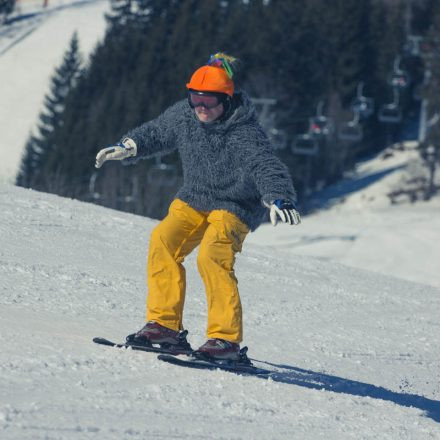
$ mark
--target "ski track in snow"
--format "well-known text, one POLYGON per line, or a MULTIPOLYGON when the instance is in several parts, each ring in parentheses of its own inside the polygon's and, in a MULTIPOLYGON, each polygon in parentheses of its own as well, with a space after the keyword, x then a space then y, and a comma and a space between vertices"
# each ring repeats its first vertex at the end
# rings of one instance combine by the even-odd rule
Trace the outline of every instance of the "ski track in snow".
MULTIPOLYGON (((149 438, 184 439, 434 439, 440 437, 439 317, 440 289, 305 256, 247 243, 235 265, 244 307, 245 341, 257 365, 277 371, 270 380, 237 376, 226 372, 189 370, 159 362, 154 355, 98 346, 90 342, 95 335, 120 340, 141 326, 144 318, 146 245, 156 221, 42 193, 6 185, 0 186, 0 404, 0 439, 140 439, 149 438)), ((203 343, 206 317, 204 289, 196 268, 195 252, 186 261, 188 283, 185 322, 193 346, 203 343)))

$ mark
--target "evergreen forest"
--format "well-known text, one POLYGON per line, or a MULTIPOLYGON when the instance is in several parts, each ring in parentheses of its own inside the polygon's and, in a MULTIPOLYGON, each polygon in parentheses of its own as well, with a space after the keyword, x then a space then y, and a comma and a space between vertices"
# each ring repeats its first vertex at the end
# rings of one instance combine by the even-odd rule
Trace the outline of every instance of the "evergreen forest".
MULTIPOLYGON (((432 0, 112 0, 105 37, 87 61, 81 57, 79 36, 73 35, 65 54, 54 74, 36 130, 28 139, 16 184, 160 219, 166 214, 169 204, 182 182, 182 174, 177 153, 142 161, 134 166, 124 167, 118 162, 107 162, 99 171, 93 167, 98 149, 117 143, 129 129, 156 117, 173 103, 186 97, 186 83, 195 69, 206 63, 211 53, 222 51, 240 59, 240 67, 234 77, 236 86, 245 90, 253 98, 262 123, 277 153, 289 168, 299 195, 300 206, 306 209, 308 195, 340 179, 359 158, 377 152, 388 144, 415 138, 425 96, 431 97, 426 111, 434 117, 440 105, 438 47, 440 39, 440 2, 432 0)), ((440 129, 433 127, 420 147, 428 162, 438 163, 440 129)))

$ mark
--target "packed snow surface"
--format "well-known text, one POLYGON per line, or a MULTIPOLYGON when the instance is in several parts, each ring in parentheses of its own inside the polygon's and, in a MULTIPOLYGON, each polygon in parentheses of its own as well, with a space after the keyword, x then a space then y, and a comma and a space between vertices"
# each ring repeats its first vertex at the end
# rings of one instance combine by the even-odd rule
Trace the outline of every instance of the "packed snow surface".
POLYGON ((109 10, 109 2, 105 0, 51 0, 47 9, 37 9, 43 1, 26 0, 21 2, 21 8, 17 12, 24 15, 37 13, 25 19, 15 21, 9 25, 0 26, 0 100, 2 104, 0 108, 0 181, 13 182, 16 176, 26 141, 30 133, 37 125, 39 112, 43 110, 44 95, 49 91, 50 78, 56 66, 60 65, 64 53, 74 32, 78 32, 80 49, 86 61, 89 54, 104 35, 105 23, 104 13, 109 10))
MULTIPOLYGON (((245 340, 255 364, 275 371, 270 379, 239 376, 227 372, 190 370, 157 361, 156 355, 94 345, 91 338, 101 336, 120 341, 144 323, 146 246, 156 221, 42 193, 4 185, 0 187, 0 436, 1 440, 75 439, 294 439, 440 439, 440 340, 439 335, 440 289, 306 255, 296 255, 284 247, 262 242, 270 234, 251 234, 235 263, 244 308, 245 340)), ((204 288, 196 269, 196 252, 185 260, 188 281, 185 322, 191 344, 196 347, 203 342, 206 313, 204 288)), ((419 221, 411 222, 412 232, 423 236, 434 211, 412 208, 419 221)), ((308 216, 300 227, 281 225, 271 228, 291 240, 302 235, 309 222, 308 216)), ((427 259, 423 246, 413 247, 414 259, 427 259)), ((394 221, 402 215, 389 210, 383 214, 394 221)), ((342 232, 346 215, 334 216, 342 232)), ((374 216, 376 232, 386 236, 374 216)), ((326 231, 325 216, 319 224, 326 231)), ((391 252, 386 246, 379 253, 391 252)), ((369 248, 366 240, 359 244, 369 248)))
POLYGON ((307 255, 340 262, 351 266, 375 271, 405 279, 440 287, 440 198, 436 197, 427 202, 408 203, 408 197, 396 199, 396 204, 391 204, 389 194, 407 187, 407 182, 426 173, 415 145, 408 144, 401 146, 391 146, 377 154, 356 164, 355 168, 346 178, 322 191, 311 196, 311 202, 320 208, 293 232, 287 228, 274 228, 270 225, 264 225, 247 240, 258 246, 271 246, 295 255, 307 255))
MULTIPOLYGON (((248 237, 235 265, 244 308, 245 340, 256 365, 274 370, 270 379, 237 376, 227 372, 188 370, 159 362, 155 355, 97 346, 90 341, 97 335, 123 342, 126 335, 140 328, 144 322, 146 249, 155 221, 53 196, 4 185, 0 187, 0 439, 187 439, 440 439, 440 371, 439 367, 440 253, 439 201, 391 206, 387 194, 400 186, 418 163, 416 150, 399 151, 389 151, 358 164, 351 177, 315 196, 319 207, 328 207, 304 218, 300 227, 264 225, 248 237)), ((108 1, 52 0, 45 11, 38 10, 40 1, 22 2, 21 14, 41 13, 17 22, 0 35, 0 99, 9 105, 0 106, 0 181, 14 179, 26 138, 36 122, 54 67, 59 64, 73 32, 78 29, 82 53, 88 54, 104 32, 108 1)), ((196 252, 185 261, 188 281, 185 322, 193 347, 203 343, 206 309, 203 285, 196 271, 196 252)))

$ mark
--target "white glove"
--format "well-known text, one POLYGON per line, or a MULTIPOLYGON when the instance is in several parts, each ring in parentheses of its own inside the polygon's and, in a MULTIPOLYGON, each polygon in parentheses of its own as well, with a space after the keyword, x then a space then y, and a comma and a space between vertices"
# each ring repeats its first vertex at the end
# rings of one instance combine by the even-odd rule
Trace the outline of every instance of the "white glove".
POLYGON ((114 146, 102 149, 97 153, 95 167, 100 168, 106 160, 121 160, 125 159, 129 157, 136 156, 137 152, 137 145, 133 140, 129 138, 125 138, 123 141, 114 146))
POLYGON ((300 215, 292 201, 278 199, 270 203, 263 202, 265 206, 270 209, 270 217, 272 225, 276 226, 278 222, 278 217, 283 222, 288 223, 291 225, 298 225, 301 221, 300 215))

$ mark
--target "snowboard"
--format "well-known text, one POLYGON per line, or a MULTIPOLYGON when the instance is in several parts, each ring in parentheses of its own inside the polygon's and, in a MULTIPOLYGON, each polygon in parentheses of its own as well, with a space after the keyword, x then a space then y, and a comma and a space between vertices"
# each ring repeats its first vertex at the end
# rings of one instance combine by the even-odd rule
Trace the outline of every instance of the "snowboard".
POLYGON ((240 351, 241 358, 239 361, 221 360, 214 360, 202 356, 198 356, 196 352, 184 357, 171 355, 172 354, 162 354, 158 355, 158 359, 165 362, 180 366, 189 368, 215 370, 217 369, 230 372, 241 375, 250 375, 262 377, 268 377, 273 371, 254 366, 249 360, 246 355, 247 347, 245 347, 240 351))
POLYGON ((183 354, 189 354, 193 351, 190 349, 186 350, 180 349, 177 352, 176 349, 171 348, 159 347, 151 345, 139 345, 134 342, 116 343, 107 339, 100 337, 96 337, 92 339, 94 343, 107 346, 121 348, 130 348, 133 350, 156 353, 176 355, 183 354))

